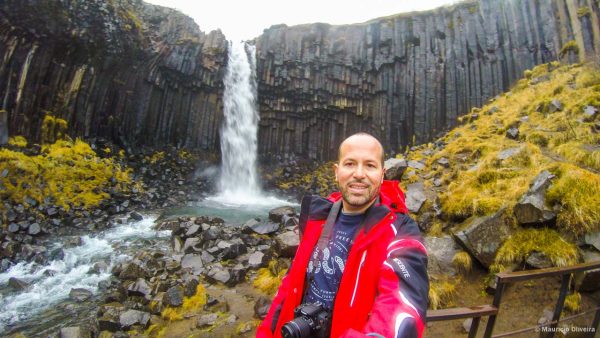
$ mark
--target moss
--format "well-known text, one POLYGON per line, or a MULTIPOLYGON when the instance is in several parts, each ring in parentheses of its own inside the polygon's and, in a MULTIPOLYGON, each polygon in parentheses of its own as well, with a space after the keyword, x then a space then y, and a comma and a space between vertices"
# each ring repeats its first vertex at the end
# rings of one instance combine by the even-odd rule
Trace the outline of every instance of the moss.
POLYGON ((122 169, 120 165, 110 159, 100 159, 88 144, 80 140, 73 141, 58 141, 53 144, 42 146, 42 151, 40 155, 30 156, 18 151, 6 149, 0 149, 0 171, 7 169, 8 175, 0 180, 5 189, 0 192, 0 197, 11 200, 16 203, 24 203, 27 197, 40 203, 49 202, 68 210, 73 207, 90 208, 109 198, 108 189, 123 192, 129 191, 132 182, 129 170, 122 169))
POLYGON ((50 144, 65 138, 66 132, 68 126, 66 121, 63 119, 55 117, 48 112, 46 114, 43 120, 41 130, 41 144, 50 144))
POLYGON ((450 305, 456 292, 456 287, 460 279, 454 278, 452 279, 444 277, 440 278, 433 276, 430 277, 429 300, 429 308, 434 310, 445 307, 450 305))
POLYGON ((161 317, 166 320, 171 321, 175 321, 182 320, 186 313, 201 310, 207 301, 207 294, 205 289, 203 285, 199 284, 196 289, 196 294, 190 297, 185 297, 183 303, 181 307, 168 307, 164 309, 161 313, 161 317))
POLYGON ((548 144, 548 139, 543 133, 539 132, 534 132, 526 136, 526 140, 531 143, 537 145, 541 147, 546 147, 548 144))
POLYGON ((559 177, 547 191, 546 199, 548 203, 556 203, 560 205, 562 209, 557 218, 557 225, 562 228, 568 231, 578 235, 600 230, 600 193, 600 175, 595 174, 586 170, 570 164, 563 163, 553 172, 559 177))
POLYGON ((572 53, 578 55, 579 53, 579 46, 578 46, 576 41, 575 40, 571 40, 564 44, 559 53, 559 57, 561 58, 570 53, 572 53))
POLYGON ((576 163, 580 165, 587 166, 600 171, 600 148, 593 146, 588 147, 580 142, 572 141, 568 142, 560 145, 555 148, 555 151, 562 156, 572 162, 576 163))
POLYGON ((578 312, 581 306, 581 294, 577 292, 573 292, 575 293, 566 296, 564 304, 564 309, 570 312, 575 313, 573 312, 578 312))
POLYGON ((591 64, 586 66, 582 72, 578 74, 575 81, 577 88, 586 88, 595 86, 600 84, 600 66, 597 64, 591 64))
POLYGON ((165 159, 165 152, 163 151, 158 151, 160 152, 156 152, 149 157, 146 158, 148 162, 152 163, 150 164, 155 164, 165 159))
POLYGON ((581 6, 583 7, 578 8, 577 12, 577 16, 580 18, 588 16, 592 13, 591 12, 590 8, 586 6, 581 6))
POLYGON ((472 259, 468 252, 462 251, 458 251, 454 256, 452 260, 452 263, 455 268, 462 273, 467 273, 471 271, 472 269, 472 259))
POLYGON ((509 266, 513 264, 519 264, 525 261, 529 255, 535 252, 543 253, 552 263, 555 266, 561 267, 576 264, 578 260, 578 251, 576 246, 567 242, 555 231, 551 229, 546 228, 542 229, 523 229, 518 231, 507 239, 497 253, 494 262, 500 266, 509 266))
POLYGON ((257 275, 253 283, 254 287, 255 287, 265 293, 271 295, 275 294, 281 284, 283 278, 287 272, 287 269, 282 269, 279 265, 278 260, 271 260, 268 268, 262 268, 258 270, 257 275))
POLYGON ((8 141, 8 144, 13 146, 23 148, 27 147, 28 142, 27 141, 25 137, 21 136, 16 136, 14 137, 10 137, 8 141))

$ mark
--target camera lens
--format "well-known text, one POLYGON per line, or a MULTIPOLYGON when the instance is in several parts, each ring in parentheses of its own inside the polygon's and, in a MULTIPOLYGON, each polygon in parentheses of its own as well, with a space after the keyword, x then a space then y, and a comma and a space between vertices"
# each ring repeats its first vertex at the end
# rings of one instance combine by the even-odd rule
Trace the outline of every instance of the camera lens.
POLYGON ((306 338, 311 337, 313 323, 311 320, 304 317, 299 317, 289 322, 284 325, 281 330, 283 338, 306 338))

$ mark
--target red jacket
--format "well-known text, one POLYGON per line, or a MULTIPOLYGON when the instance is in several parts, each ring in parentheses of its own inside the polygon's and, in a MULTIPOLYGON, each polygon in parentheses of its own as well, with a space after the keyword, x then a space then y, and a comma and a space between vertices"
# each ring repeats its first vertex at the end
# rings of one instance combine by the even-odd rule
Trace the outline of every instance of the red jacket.
MULTIPOLYGON (((407 214, 403 193, 399 188, 397 181, 383 181, 380 194, 380 203, 369 208, 367 212, 364 224, 350 250, 334 304, 331 332, 331 337, 421 337, 425 326, 425 317, 428 301, 427 255, 417 225, 407 214)), ((342 197, 338 191, 327 198, 316 197, 304 198, 300 218, 300 227, 304 229, 301 241, 291 266, 280 287, 263 322, 259 327, 257 333, 258 338, 281 337, 281 327, 294 318, 293 310, 302 302, 307 267, 313 250, 320 236, 321 231, 333 203, 342 197)))

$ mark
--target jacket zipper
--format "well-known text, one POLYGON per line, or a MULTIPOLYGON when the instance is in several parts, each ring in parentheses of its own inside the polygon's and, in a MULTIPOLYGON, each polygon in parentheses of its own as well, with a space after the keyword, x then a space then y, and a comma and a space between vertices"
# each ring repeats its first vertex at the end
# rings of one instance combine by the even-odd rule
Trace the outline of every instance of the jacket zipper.
POLYGON ((351 300, 350 305, 351 308, 353 305, 357 290, 360 276, 361 270, 363 266, 367 251, 364 251, 361 258, 357 275, 354 289, 351 300))

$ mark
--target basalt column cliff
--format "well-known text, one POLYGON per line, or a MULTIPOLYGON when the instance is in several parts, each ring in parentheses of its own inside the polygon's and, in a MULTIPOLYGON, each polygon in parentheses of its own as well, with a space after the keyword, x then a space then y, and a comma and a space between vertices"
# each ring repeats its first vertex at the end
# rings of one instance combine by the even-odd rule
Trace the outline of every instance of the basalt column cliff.
POLYGON ((68 134, 74 137, 105 137, 125 147, 171 145, 218 150, 218 132, 222 116, 223 67, 226 57, 226 40, 219 30, 205 35, 191 19, 174 10, 147 4, 139 0, 54 0, 50 1, 8 0, 0 3, 0 125, 7 122, 9 135, 22 135, 34 142, 40 141, 41 127, 46 114, 67 121, 68 134))
POLYGON ((420 13, 412 13, 377 19, 367 23, 342 26, 317 24, 288 27, 284 25, 270 27, 257 41, 260 110, 261 114, 259 145, 261 153, 294 153, 320 159, 334 158, 340 141, 346 136, 360 130, 372 132, 382 140, 388 151, 399 152, 407 145, 429 141, 437 134, 455 124, 457 116, 509 89, 525 70, 537 64, 561 59, 571 62, 600 54, 600 41, 598 0, 482 0, 420 13), (579 47, 568 48, 569 41, 575 41, 579 47))

